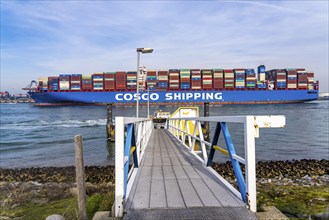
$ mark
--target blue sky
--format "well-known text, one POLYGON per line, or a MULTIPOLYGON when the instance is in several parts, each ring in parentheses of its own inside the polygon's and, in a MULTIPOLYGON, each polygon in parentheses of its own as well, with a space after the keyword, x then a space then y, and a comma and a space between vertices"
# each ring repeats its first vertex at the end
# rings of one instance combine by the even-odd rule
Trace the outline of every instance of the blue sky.
POLYGON ((320 91, 328 93, 328 37, 328 1, 139 1, 1 1, 1 91, 18 92, 32 80, 44 76, 57 75, 61 73, 82 73, 88 74, 100 71, 135 70, 137 63, 136 47, 152 47, 155 51, 151 54, 142 54, 141 63, 150 69, 189 68, 256 68, 261 64, 266 65, 267 69, 279 68, 298 67, 315 72, 315 78, 320 80, 320 91))

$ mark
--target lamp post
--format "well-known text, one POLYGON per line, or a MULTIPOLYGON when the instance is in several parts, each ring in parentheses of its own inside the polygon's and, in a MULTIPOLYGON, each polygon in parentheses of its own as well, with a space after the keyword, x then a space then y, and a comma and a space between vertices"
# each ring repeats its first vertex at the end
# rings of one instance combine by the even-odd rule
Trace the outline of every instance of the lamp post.
POLYGON ((140 67, 139 69, 140 63, 140 53, 152 53, 153 51, 153 49, 151 48, 137 48, 137 78, 136 82, 137 86, 136 91, 136 117, 139 118, 139 83, 140 67))

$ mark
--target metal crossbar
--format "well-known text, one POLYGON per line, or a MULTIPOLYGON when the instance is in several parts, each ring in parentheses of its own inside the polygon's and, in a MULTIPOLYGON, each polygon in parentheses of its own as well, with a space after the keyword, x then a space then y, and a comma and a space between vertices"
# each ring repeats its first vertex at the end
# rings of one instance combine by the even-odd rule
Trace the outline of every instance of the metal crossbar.
POLYGON ((251 211, 255 212, 257 211, 256 202, 256 171, 255 148, 255 138, 259 138, 259 128, 279 128, 285 126, 285 116, 253 116, 250 115, 246 116, 221 116, 209 117, 187 118, 168 118, 166 128, 201 161, 234 193, 246 203, 251 211), (238 191, 215 171, 210 167, 212 163, 216 150, 225 153, 227 152, 230 158, 239 189, 238 191), (228 129, 227 123, 244 123, 244 140, 245 158, 237 155, 228 129), (201 122, 216 122, 216 129, 211 143, 204 140, 202 130, 201 122), (227 150, 226 150, 217 146, 219 138, 221 131, 226 143, 227 150), (201 151, 195 151, 195 145, 196 141, 199 141, 201 146, 201 151), (245 178, 243 175, 241 170, 240 163, 245 165, 245 178), (189 122, 194 124, 193 133, 190 129, 189 122), (210 147, 209 155, 206 146, 210 147), (188 146, 186 143, 186 136, 188 139, 188 146), (202 157, 197 154, 201 153, 202 157))
POLYGON ((116 117, 115 120, 116 125, 115 128, 115 204, 114 202, 115 210, 115 216, 118 217, 123 215, 124 205, 124 201, 128 198, 130 191, 138 170, 139 165, 143 157, 145 150, 153 129, 152 120, 148 119, 121 117, 116 117), (133 157, 133 167, 132 165, 129 171, 129 164, 131 156, 133 157))

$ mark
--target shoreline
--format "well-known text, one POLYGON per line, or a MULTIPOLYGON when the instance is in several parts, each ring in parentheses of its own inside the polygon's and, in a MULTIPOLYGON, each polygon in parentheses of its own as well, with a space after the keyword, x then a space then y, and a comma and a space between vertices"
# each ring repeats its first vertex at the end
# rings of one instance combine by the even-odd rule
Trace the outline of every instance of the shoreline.
MULTIPOLYGON (((261 161, 256 164, 257 198, 257 202, 258 210, 265 206, 275 206, 283 213, 291 218, 306 219, 311 215, 325 212, 329 199, 329 160, 308 160, 281 161, 261 161)), ((40 211, 40 217, 46 212, 44 206, 56 213, 65 213, 66 219, 74 219, 76 203, 76 193, 75 166, 69 166, 67 167, 43 167, 8 169, 0 168, 0 211, 4 213, 0 218, 7 219, 6 217, 29 216, 31 206, 40 211), (55 209, 50 205, 65 203, 64 207, 72 207, 67 213, 67 208, 63 209, 55 209)), ((114 166, 85 166, 85 176, 87 195, 89 199, 91 205, 100 208, 92 208, 93 212, 110 210, 114 200, 114 185, 115 181, 114 170, 114 166)), ((215 163, 211 166, 229 182, 236 187, 236 182, 230 162, 224 163, 215 163)))
MULTIPOLYGON (((271 161, 260 161, 256 163, 256 176, 257 180, 267 178, 269 179, 274 178, 301 178, 307 176, 318 176, 329 175, 329 160, 321 159, 323 160, 309 159, 303 159, 301 160, 271 161)), ((31 181, 43 183, 48 182, 75 182, 75 167, 71 166, 57 167, 51 166, 49 167, 39 167, 17 168, 0 168, 0 182, 26 182, 31 181)), ((114 165, 101 165, 99 166, 85 166, 85 174, 86 182, 90 182, 94 183, 114 180, 114 165)), ((224 163, 213 163, 212 168, 216 170, 219 174, 225 178, 234 178, 233 170, 230 162, 228 161, 224 163)), ((241 166, 243 174, 244 172, 244 166, 241 166)))

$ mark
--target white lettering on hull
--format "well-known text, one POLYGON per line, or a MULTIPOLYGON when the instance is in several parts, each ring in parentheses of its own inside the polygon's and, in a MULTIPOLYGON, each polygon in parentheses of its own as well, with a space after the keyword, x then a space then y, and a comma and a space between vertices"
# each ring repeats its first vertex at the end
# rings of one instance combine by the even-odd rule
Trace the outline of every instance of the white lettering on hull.
MULTIPOLYGON (((222 93, 220 92, 193 92, 195 93, 187 92, 170 92, 161 97, 158 93, 149 93, 151 94, 145 93, 139 94, 138 99, 141 100, 146 101, 150 98, 151 101, 192 101, 190 102, 197 101, 218 101, 222 100, 222 93)), ((137 98, 137 94, 127 93, 119 93, 115 95, 115 99, 118 101, 130 101, 134 100, 134 102, 137 98)))

